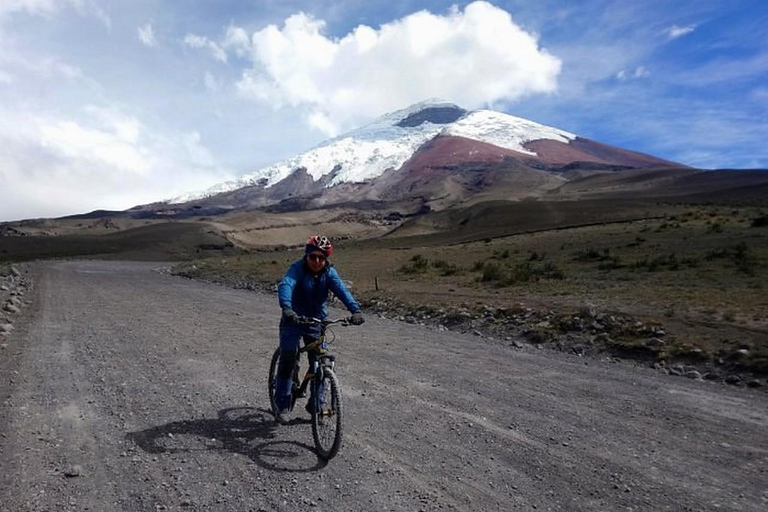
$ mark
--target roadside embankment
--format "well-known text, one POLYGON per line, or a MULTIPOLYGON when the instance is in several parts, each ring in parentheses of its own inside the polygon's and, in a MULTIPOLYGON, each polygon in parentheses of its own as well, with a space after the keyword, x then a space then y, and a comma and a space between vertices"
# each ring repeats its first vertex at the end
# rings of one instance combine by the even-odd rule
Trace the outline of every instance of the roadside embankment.
POLYGON ((29 305, 31 301, 25 300, 25 296, 31 287, 32 282, 27 265, 0 265, 0 349, 8 349, 8 340, 15 328, 16 323, 24 308, 29 305))

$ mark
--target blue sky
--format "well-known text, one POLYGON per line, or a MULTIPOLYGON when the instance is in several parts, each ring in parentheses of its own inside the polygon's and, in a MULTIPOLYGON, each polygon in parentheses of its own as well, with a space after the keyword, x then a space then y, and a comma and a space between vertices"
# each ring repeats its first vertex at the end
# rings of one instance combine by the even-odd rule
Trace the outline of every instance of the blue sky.
POLYGON ((491 107, 602 142, 702 168, 767 168, 768 159, 768 3, 761 0, 698 1, 558 0, 477 2, 344 0, 340 1, 202 0, 167 2, 156 0, 0 0, 0 221, 86 212, 95 208, 120 209, 206 188, 308 149, 333 135, 354 128, 378 115, 430 97, 441 97, 467 108, 491 107))

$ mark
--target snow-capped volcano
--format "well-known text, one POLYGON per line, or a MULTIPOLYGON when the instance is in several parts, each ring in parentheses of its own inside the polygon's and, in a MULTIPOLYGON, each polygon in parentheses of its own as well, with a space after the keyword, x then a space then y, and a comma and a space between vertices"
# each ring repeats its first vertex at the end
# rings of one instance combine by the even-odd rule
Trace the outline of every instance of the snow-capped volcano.
POLYGON ((428 100, 383 116, 369 124, 329 140, 306 152, 245 175, 237 180, 219 184, 203 192, 184 195, 168 201, 169 207, 195 202, 227 210, 270 206, 286 200, 311 199, 314 206, 366 200, 396 200, 415 197, 430 198, 449 196, 455 199, 485 188, 535 183, 546 191, 563 182, 563 175, 550 172, 581 165, 610 168, 681 167, 674 163, 590 141, 569 132, 489 109, 469 111, 447 101, 428 100), (476 184, 477 172, 471 176, 466 173, 478 167, 494 176, 476 184), (509 178, 514 166, 518 175, 509 178))
POLYGON ((422 145, 440 135, 468 138, 536 157, 536 152, 525 149, 524 144, 532 140, 549 139, 566 143, 575 138, 574 134, 502 113, 488 110, 467 111, 452 103, 439 100, 428 100, 383 116, 369 124, 329 140, 306 152, 245 175, 237 180, 218 184, 205 191, 173 198, 169 203, 182 203, 254 185, 270 187, 283 180, 299 169, 303 169, 316 181, 326 177, 325 188, 345 183, 360 183, 379 177, 387 170, 400 168, 422 145))

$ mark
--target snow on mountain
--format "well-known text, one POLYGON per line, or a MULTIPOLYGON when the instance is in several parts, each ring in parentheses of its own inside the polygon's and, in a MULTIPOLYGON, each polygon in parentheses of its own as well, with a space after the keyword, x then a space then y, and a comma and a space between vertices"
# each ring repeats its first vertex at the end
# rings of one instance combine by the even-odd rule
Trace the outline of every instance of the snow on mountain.
POLYGON ((442 130, 441 134, 469 138, 526 154, 536 156, 536 153, 525 148, 523 144, 533 140, 548 139, 568 143, 578 136, 574 134, 533 122, 525 119, 494 111, 486 110, 478 110, 470 113, 442 130))
POLYGON ((316 181, 334 172, 325 186, 329 187, 342 183, 358 183, 376 178, 389 169, 398 169, 426 142, 441 134, 465 137, 531 155, 536 155, 522 146, 526 142, 539 139, 551 139, 567 143, 576 135, 507 114, 488 110, 467 111, 449 102, 431 99, 383 116, 369 124, 329 140, 306 152, 245 175, 237 180, 219 184, 203 192, 187 194, 167 201, 173 204, 195 200, 253 185, 269 187, 283 180, 299 168, 303 168, 316 181))

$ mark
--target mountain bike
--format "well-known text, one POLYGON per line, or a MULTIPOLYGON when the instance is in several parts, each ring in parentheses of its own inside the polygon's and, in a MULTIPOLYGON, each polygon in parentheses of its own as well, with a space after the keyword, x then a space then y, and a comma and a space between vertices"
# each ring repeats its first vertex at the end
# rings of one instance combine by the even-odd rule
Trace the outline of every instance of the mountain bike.
MULTIPOLYGON (((350 325, 350 319, 324 320, 313 318, 300 318, 299 323, 320 325, 321 333, 317 340, 300 348, 292 374, 293 381, 290 408, 292 412, 297 398, 306 397, 307 388, 310 388, 310 400, 306 406, 312 417, 312 432, 317 454, 320 459, 327 461, 337 454, 341 445, 343 429, 343 412, 340 386, 334 370, 335 366, 335 356, 328 351, 328 345, 334 341, 335 335, 328 327, 334 324, 345 326, 350 325), (307 371, 300 382, 300 355, 305 352, 308 354, 309 364, 307 371)), ((272 358, 269 371, 268 386, 271 410, 277 420, 278 410, 275 401, 276 382, 280 352, 279 346, 272 358)))

